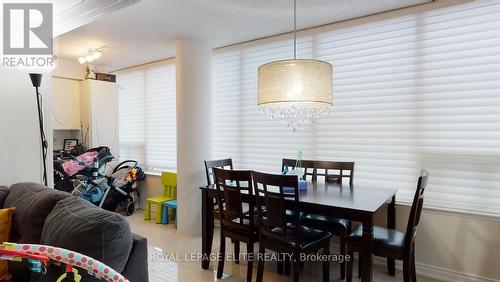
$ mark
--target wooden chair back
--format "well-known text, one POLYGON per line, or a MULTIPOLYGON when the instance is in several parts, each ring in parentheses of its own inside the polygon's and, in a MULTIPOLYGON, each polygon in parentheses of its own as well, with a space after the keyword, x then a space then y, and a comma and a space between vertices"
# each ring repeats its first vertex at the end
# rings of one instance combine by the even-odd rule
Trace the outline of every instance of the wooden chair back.
MULTIPOLYGON (((318 176, 325 178, 325 182, 336 182, 341 184, 344 178, 349 178, 349 184, 353 185, 354 169, 355 162, 320 161, 312 160, 301 160, 301 166, 304 170, 303 179, 307 180, 307 176, 310 176, 310 181, 318 181, 318 176), (332 170, 337 172, 332 172, 332 170)), ((282 171, 284 171, 287 165, 290 169, 295 169, 296 167, 297 160, 293 159, 282 159, 282 171)))
POLYGON ((315 161, 315 171, 316 173, 314 177, 317 182, 318 175, 324 177, 325 182, 342 184, 344 178, 348 178, 350 186, 353 186, 354 168, 355 162, 348 162, 326 161, 315 161))
POLYGON ((406 231, 405 238, 405 248, 409 250, 412 246, 416 235, 417 227, 419 223, 424 200, 424 194, 428 179, 429 175, 427 170, 423 169, 419 178, 418 179, 417 188, 415 192, 412 204, 409 218, 406 231))
POLYGON ((172 198, 176 199, 177 179, 177 174, 172 172, 162 172, 161 177, 161 181, 163 189, 163 196, 165 197, 172 198))
POLYGON ((296 208, 299 200, 298 179, 296 175, 278 175, 262 173, 253 171, 252 174, 257 208, 259 220, 259 227, 261 240, 271 239, 276 241, 287 242, 293 242, 298 247, 299 239, 296 231, 299 225, 299 212, 296 208), (286 200, 291 200, 295 203, 292 205, 286 205, 286 200), (287 208, 291 212, 291 216, 286 215, 287 208), (284 191, 290 189, 290 193, 284 191))
POLYGON ((247 171, 227 170, 214 167, 213 169, 214 179, 217 191, 217 203, 219 207, 219 215, 222 228, 226 228, 238 231, 251 231, 254 225, 254 205, 253 201, 248 201, 249 212, 248 216, 245 216, 243 209, 246 204, 243 200, 243 194, 248 194, 248 197, 253 198, 252 176, 251 171, 247 171))
MULTIPOLYGON (((303 172, 302 179, 307 180, 307 176, 311 177, 310 181, 316 181, 314 177, 316 170, 314 164, 315 161, 311 160, 301 160, 301 167, 304 171, 303 172)), ((285 169, 285 167, 288 167, 290 171, 291 170, 296 169, 297 160, 295 159, 282 159, 282 173, 285 169)))
POLYGON ((214 178, 212 168, 217 167, 215 168, 220 168, 233 169, 233 165, 231 157, 227 159, 211 160, 205 160, 204 162, 207 181, 207 185, 211 185, 214 184, 214 178))

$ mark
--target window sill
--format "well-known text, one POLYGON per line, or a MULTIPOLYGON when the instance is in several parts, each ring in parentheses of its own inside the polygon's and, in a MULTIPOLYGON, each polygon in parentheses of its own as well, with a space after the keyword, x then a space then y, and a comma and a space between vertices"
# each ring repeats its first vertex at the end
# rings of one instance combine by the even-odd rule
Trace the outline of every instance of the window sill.
POLYGON ((149 176, 159 176, 157 177, 161 176, 161 172, 151 171, 146 171, 143 173, 149 176))
MULTIPOLYGON (((143 172, 147 175, 154 176, 161 176, 161 175, 163 171, 153 170, 147 170, 149 171, 145 171, 143 172)), ((171 172, 176 173, 176 169, 167 169, 164 171, 169 172, 171 172)))

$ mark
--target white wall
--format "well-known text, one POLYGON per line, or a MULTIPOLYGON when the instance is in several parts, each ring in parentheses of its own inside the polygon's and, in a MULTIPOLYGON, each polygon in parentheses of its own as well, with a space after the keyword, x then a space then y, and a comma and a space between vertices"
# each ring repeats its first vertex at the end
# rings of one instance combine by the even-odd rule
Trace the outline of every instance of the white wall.
MULTIPOLYGON (((42 166, 41 159, 40 139, 38 121, 35 90, 27 73, 18 70, 0 69, 0 83, 1 87, 0 94, 1 101, 0 106, 0 119, 1 123, 0 138, 0 185, 9 185, 23 181, 32 181, 42 183, 41 170, 42 166)), ((52 182, 52 141, 51 119, 50 112, 52 93, 52 82, 50 74, 44 74, 42 79, 40 91, 43 97, 43 104, 45 120, 45 128, 47 139, 49 144, 48 171, 49 183, 52 182)))
MULTIPOLYGON (((417 257, 417 262, 422 263, 421 268, 429 265, 454 271, 471 280, 479 277, 496 279, 496 281, 500 281, 500 219, 488 217, 462 214, 451 214, 446 212, 432 211, 428 210, 423 213, 422 222, 417 239, 418 249, 416 253, 417 257)), ((398 212, 402 215, 408 215, 404 212, 398 212)))
POLYGON ((70 79, 82 80, 85 78, 86 72, 86 66, 81 64, 79 64, 79 62, 72 60, 62 58, 58 58, 56 62, 56 66, 53 72, 52 71, 52 76, 60 77, 70 79))
MULTIPOLYGON (((161 177, 158 175, 154 175, 148 174, 145 179, 144 181, 140 181, 138 184, 138 189, 140 196, 140 200, 139 204, 140 208, 145 209, 146 205, 146 199, 150 197, 155 197, 163 194, 163 190, 161 182, 161 177)), ((152 218, 154 219, 154 215, 152 218)))

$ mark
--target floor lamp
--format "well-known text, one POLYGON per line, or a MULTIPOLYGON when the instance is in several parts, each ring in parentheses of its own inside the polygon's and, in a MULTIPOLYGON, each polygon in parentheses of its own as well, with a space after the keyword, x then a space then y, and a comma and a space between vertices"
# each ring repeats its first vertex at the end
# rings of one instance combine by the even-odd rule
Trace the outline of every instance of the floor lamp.
POLYGON ((43 180, 45 185, 47 186, 47 172, 46 161, 47 157, 48 143, 45 136, 43 119, 42 102, 42 97, 38 89, 41 84, 42 74, 30 73, 29 75, 32 83, 35 88, 36 92, 37 105, 38 113, 39 125, 41 142, 41 146, 43 166, 43 180))

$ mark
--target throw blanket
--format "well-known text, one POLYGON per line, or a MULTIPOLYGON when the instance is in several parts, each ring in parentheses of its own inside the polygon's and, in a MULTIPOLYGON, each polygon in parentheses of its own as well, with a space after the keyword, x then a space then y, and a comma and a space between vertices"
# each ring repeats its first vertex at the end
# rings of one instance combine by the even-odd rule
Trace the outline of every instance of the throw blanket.
POLYGON ((94 159, 98 156, 98 152, 93 151, 91 152, 87 152, 82 154, 77 157, 76 156, 76 160, 71 160, 63 163, 62 165, 65 172, 68 176, 72 176, 74 175, 83 169, 88 166, 92 166, 94 159))

